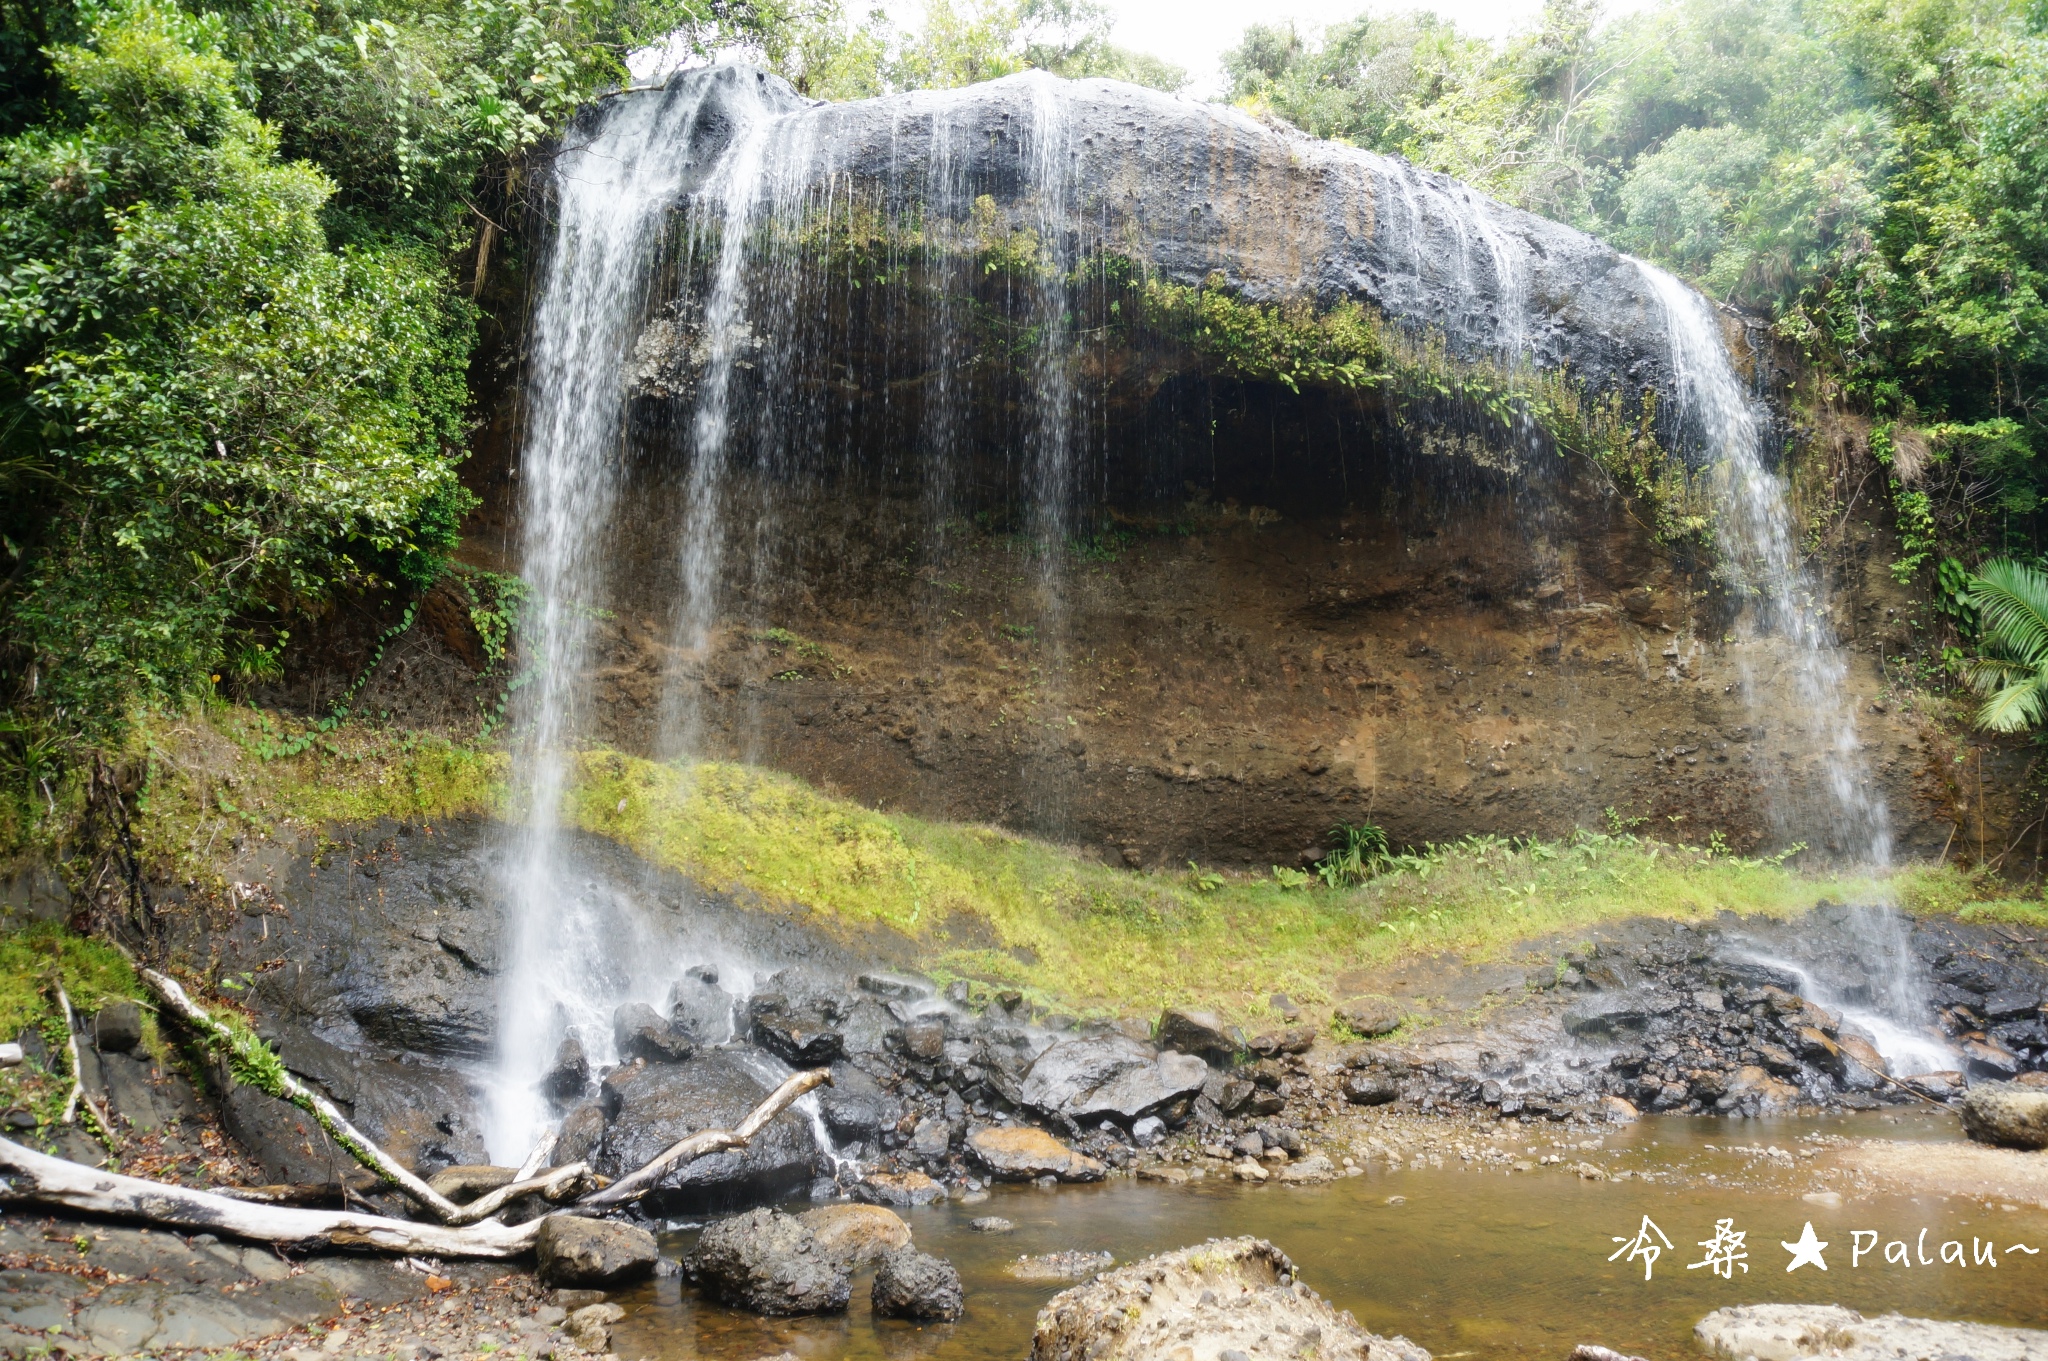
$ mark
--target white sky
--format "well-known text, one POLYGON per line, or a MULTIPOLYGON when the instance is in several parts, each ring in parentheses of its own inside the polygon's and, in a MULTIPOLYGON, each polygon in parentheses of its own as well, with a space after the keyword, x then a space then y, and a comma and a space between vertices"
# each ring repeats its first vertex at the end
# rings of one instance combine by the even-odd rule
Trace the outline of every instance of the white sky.
POLYGON ((1148 52, 1186 68, 1193 80, 1188 93, 1208 97, 1222 93, 1221 53, 1239 42, 1244 29, 1252 23, 1279 23, 1291 20, 1306 30, 1357 17, 1361 13, 1427 8, 1453 20, 1464 32, 1498 38, 1532 23, 1543 7, 1541 0, 1423 0, 1419 3, 1374 4, 1369 0, 1267 0, 1257 5, 1228 0, 1108 0, 1117 18, 1113 39, 1121 46, 1148 52))

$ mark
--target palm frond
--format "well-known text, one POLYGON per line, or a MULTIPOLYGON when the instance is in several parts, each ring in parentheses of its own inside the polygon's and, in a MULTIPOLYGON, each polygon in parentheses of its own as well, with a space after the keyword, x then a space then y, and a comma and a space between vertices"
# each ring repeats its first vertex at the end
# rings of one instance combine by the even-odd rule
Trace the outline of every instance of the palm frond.
POLYGON ((1975 720, 1978 728, 1998 732, 2013 732, 2037 726, 2041 723, 2048 695, 2038 678, 2032 677, 2026 680, 2006 687, 1992 694, 1980 709, 1975 720))
POLYGON ((1977 611, 1986 640, 1996 645, 2010 657, 2037 665, 2048 661, 2048 573, 2003 557, 1984 562, 1970 581, 1968 601, 1977 611))
POLYGON ((2038 668, 2015 661, 1990 657, 1981 657, 1968 661, 1964 667, 1964 680, 1979 694, 1988 695, 2007 687, 2032 679, 2038 675, 2038 668))

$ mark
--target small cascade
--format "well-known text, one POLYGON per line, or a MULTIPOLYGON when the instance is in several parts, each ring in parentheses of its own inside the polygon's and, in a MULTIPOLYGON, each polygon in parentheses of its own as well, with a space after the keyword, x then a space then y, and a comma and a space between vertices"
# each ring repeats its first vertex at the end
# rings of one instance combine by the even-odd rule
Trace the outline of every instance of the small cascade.
MULTIPOLYGON (((1803 565, 1795 543, 1786 485, 1764 462, 1761 414, 1735 372, 1719 323, 1707 299, 1672 276, 1638 261, 1664 309, 1674 381, 1672 427, 1692 434, 1715 456, 1716 533, 1729 583, 1744 606, 1735 623, 1743 683, 1760 744, 1786 745, 1820 763, 1825 798, 1816 809, 1794 784, 1797 769, 1775 768, 1775 811, 1783 836, 1818 836, 1831 854, 1881 871, 1890 865, 1891 839, 1888 809, 1873 787, 1845 685, 1847 662, 1827 622, 1827 588, 1818 571, 1803 565)), ((1924 973, 1913 958, 1904 918, 1882 906, 1864 911, 1873 992, 1868 1006, 1848 1008, 1898 1073, 1953 1068, 1956 1056, 1925 1029, 1930 1009, 1924 973)))

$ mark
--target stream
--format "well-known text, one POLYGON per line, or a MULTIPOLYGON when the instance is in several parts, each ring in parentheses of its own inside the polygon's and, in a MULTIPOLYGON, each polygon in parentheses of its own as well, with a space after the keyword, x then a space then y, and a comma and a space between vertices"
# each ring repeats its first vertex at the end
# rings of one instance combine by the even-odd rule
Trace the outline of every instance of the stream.
MULTIPOLYGON (((2008 1251, 2017 1242, 2048 1250, 2048 1211, 1932 1196, 1845 1194, 1838 1203, 1802 1199, 1822 1184, 1812 1167, 1840 1137, 1950 1142, 1961 1137, 1950 1116, 1908 1111, 1801 1120, 1651 1119, 1605 1134, 1592 1149, 1545 1126, 1503 1125, 1504 1143, 1565 1161, 1524 1172, 1462 1170, 1454 1157, 1442 1168, 1375 1169, 1322 1186, 1246 1186, 1212 1177, 1180 1187, 1123 1179, 1093 1186, 997 1186, 978 1204, 949 1201, 902 1212, 919 1247, 954 1262, 968 1290, 968 1314, 959 1324, 918 1327, 868 1317, 868 1271, 858 1272, 849 1316, 769 1320, 712 1305, 675 1277, 646 1283, 628 1296, 614 1345, 623 1356, 749 1360, 788 1350, 804 1360, 1025 1357, 1037 1310, 1066 1283, 1018 1281, 1004 1270, 1021 1254, 1107 1250, 1121 1263, 1216 1236, 1265 1236, 1293 1257, 1308 1283, 1379 1334, 1404 1333, 1442 1358, 1561 1358, 1586 1341, 1657 1359, 1697 1354, 1690 1329, 1716 1307, 1759 1302, 1837 1303, 1860 1310, 2037 1327, 2048 1325, 2048 1259, 2008 1251), (1925 1229, 1924 1253, 1938 1259, 1941 1242, 1991 1238, 1999 1265, 1885 1264, 1884 1245, 1898 1239, 1917 1258, 1925 1229), (1689 1269, 1722 1218, 1747 1235, 1748 1272, 1689 1269), (1608 1260, 1648 1215, 1673 1243, 1644 1281, 1642 1261, 1608 1260), (1825 1243, 1828 1270, 1786 1273, 1787 1250, 1809 1220, 1825 1243), (1015 1223, 1006 1235, 974 1232, 968 1221, 995 1214, 1015 1223), (1569 1169, 1582 1160, 1631 1177, 1583 1180, 1569 1169), (1877 1245, 1851 1266, 1857 1230, 1877 1231, 1877 1245)), ((666 1251, 688 1251, 694 1230, 668 1236, 666 1251)))

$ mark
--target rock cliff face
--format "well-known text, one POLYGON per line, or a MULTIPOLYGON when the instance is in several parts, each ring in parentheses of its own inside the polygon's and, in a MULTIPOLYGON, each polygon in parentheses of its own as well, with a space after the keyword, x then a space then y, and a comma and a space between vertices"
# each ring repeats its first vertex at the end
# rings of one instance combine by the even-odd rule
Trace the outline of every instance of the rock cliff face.
MULTIPOLYGON (((1730 642, 1729 606, 1696 539, 1660 538, 1606 470, 1537 421, 1497 420, 1477 387, 1421 403, 1315 371, 1286 319, 1352 301, 1429 365, 1512 364, 1629 411, 1672 377, 1666 320, 1640 266, 1597 241, 1393 160, 1280 132, 1234 112, 1116 84, 1025 76, 959 91, 814 107, 760 73, 725 67, 603 104, 660 100, 688 130, 688 162, 644 291, 621 299, 625 445, 614 509, 575 551, 595 568, 580 597, 611 612, 589 622, 577 718, 593 737, 630 749, 762 761, 877 805, 1011 825, 1129 863, 1295 863, 1338 822, 1382 822, 1397 843, 1600 825, 1609 807, 1743 847, 1827 838, 1797 816, 1826 780, 1779 644, 1730 642), (1214 340, 1251 313, 1144 326, 1140 279, 1255 308, 1259 362, 1214 340)), ((1836 562, 1834 629, 1853 648, 1846 689, 1905 850, 1938 847, 1949 832, 1938 750, 1914 715, 1878 712, 1882 658, 1909 637, 1881 532, 1849 516, 1836 562)), ((521 571, 522 507, 546 450, 489 446, 471 470, 490 504, 464 552, 477 564, 521 571)), ((1683 402, 1663 401, 1654 427, 1667 447, 1700 456, 1683 402)), ((1784 387, 1766 352, 1747 352, 1760 390, 1784 387)), ((453 614, 442 627, 457 651, 475 645, 453 614)))

